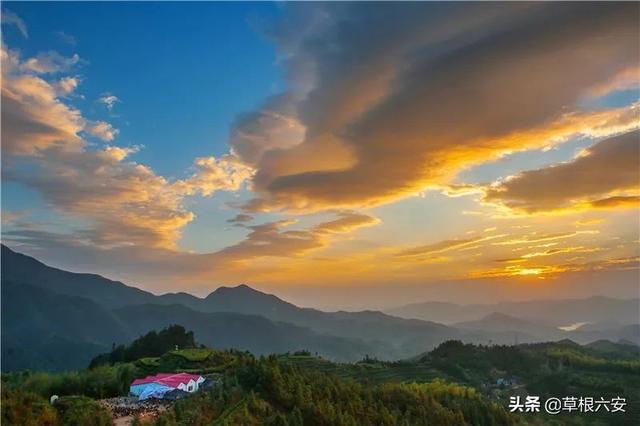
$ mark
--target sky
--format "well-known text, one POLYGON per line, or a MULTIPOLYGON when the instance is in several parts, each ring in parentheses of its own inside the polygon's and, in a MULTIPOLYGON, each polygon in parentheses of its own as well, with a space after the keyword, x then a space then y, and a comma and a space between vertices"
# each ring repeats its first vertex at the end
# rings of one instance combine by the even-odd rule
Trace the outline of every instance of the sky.
POLYGON ((429 300, 476 303, 516 300, 638 295, 640 251, 640 55, 639 4, 547 3, 156 3, 2 3, 2 241, 12 248, 67 270, 98 273, 156 293, 184 291, 203 296, 222 285, 247 284, 303 305, 329 309, 381 308, 429 300))

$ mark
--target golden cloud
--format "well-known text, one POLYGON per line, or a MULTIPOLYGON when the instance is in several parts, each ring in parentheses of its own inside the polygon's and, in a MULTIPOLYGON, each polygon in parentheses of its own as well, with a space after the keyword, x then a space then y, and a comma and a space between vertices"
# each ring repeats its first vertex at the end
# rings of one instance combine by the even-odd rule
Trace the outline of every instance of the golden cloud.
POLYGON ((491 243, 494 245, 512 245, 523 244, 552 241, 570 238, 580 235, 587 234, 597 234, 598 230, 585 230, 583 231, 548 233, 544 233, 534 232, 530 234, 511 238, 507 240, 491 243))
POLYGON ((608 208, 637 207, 639 196, 635 195, 606 196, 610 194, 629 191, 637 193, 640 189, 640 131, 633 131, 597 143, 585 150, 572 161, 539 169, 522 172, 489 188, 484 197, 485 201, 501 203, 512 209, 531 212, 568 209, 573 208, 608 208))
POLYGON ((578 263, 570 263, 555 265, 529 265, 525 266, 518 264, 495 269, 471 271, 470 276, 473 278, 489 278, 506 277, 529 276, 534 276, 542 278, 549 275, 555 275, 568 272, 595 271, 604 270, 619 270, 640 269, 640 258, 636 256, 632 257, 616 258, 578 263))
POLYGON ((211 255, 217 259, 239 261, 264 257, 294 257, 301 256, 312 250, 322 248, 327 246, 332 235, 348 233, 358 228, 376 225, 380 223, 379 219, 365 214, 349 211, 343 211, 337 213, 338 219, 321 223, 307 230, 287 230, 286 228, 296 223, 296 220, 282 220, 248 227, 251 231, 244 240, 231 246, 211 255))
MULTIPOLYGON (((576 105, 590 90, 614 80, 639 62, 637 14, 638 4, 579 5, 555 4, 478 9, 445 8, 433 15, 432 5, 384 5, 366 11, 357 5, 342 7, 323 5, 313 9, 324 16, 324 24, 296 32, 283 29, 279 41, 287 52, 292 82, 305 81, 288 94, 288 117, 295 117, 296 129, 304 128, 302 142, 295 143, 301 132, 287 142, 250 158, 256 170, 251 184, 258 197, 246 205, 247 210, 261 211, 279 209, 311 211, 332 208, 372 206, 414 194, 428 187, 445 187, 462 168, 497 158, 510 152, 546 147, 575 135, 606 136, 638 127, 637 107, 627 107, 601 112, 581 112, 576 105), (385 27, 380 40, 371 40, 370 28, 385 27)), ((271 128, 262 134, 256 124, 250 138, 270 140, 271 128)))
POLYGON ((593 201, 589 203, 590 207, 598 209, 623 208, 640 208, 640 196, 614 196, 606 198, 593 201))
POLYGON ((412 248, 401 251, 397 255, 401 257, 407 257, 429 255, 441 253, 452 250, 465 248, 470 246, 474 246, 479 243, 499 238, 503 238, 507 235, 505 233, 500 235, 494 235, 472 238, 462 239, 446 240, 431 244, 412 248))

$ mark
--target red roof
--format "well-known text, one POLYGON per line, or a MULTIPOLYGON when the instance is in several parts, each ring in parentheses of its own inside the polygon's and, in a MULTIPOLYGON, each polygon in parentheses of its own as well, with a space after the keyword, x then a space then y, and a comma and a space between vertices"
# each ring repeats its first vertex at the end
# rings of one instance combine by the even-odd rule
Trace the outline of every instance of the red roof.
POLYGON ((176 388, 181 384, 187 384, 191 380, 197 381, 201 377, 200 375, 196 375, 184 373, 160 373, 153 376, 148 376, 144 378, 135 379, 130 386, 140 385, 141 384, 153 383, 153 382, 176 388))

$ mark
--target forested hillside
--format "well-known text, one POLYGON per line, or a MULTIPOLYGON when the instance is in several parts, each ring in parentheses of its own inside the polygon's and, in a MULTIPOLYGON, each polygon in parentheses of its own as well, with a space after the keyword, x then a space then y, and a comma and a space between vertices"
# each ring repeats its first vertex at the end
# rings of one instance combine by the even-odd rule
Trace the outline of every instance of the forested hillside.
MULTIPOLYGON (((70 424, 62 417, 77 416, 81 419, 105 416, 105 409, 94 400, 125 395, 133 378, 160 372, 182 371, 215 377, 221 385, 177 402, 151 422, 157 425, 226 424, 261 425, 397 425, 443 424, 460 425, 541 424, 602 425, 638 425, 640 409, 640 352, 636 346, 603 342, 587 347, 568 342, 512 346, 478 346, 450 340, 430 352, 410 360, 390 362, 367 358, 355 363, 335 363, 314 355, 308 351, 259 357, 243 352, 199 348, 172 350, 156 357, 143 357, 131 362, 120 362, 71 373, 52 374, 23 372, 3 375, 3 424, 21 424, 20 419, 52 419, 50 424, 70 424), (628 402, 625 413, 564 413, 556 417, 541 413, 508 413, 509 398, 515 395, 536 395, 542 398, 571 396, 604 397, 624 397, 628 402), (50 408, 45 400, 52 394, 61 395, 66 412, 50 408)), ((157 338, 146 336, 127 348, 146 353, 159 342, 157 338)), ((181 340, 189 333, 170 333, 181 340)), ((86 419, 71 424, 88 425, 86 419)))

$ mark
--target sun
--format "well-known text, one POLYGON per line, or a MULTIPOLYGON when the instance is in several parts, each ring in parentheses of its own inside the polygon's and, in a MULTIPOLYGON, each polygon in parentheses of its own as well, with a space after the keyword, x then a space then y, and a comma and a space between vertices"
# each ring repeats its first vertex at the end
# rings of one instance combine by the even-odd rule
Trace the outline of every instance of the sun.
POLYGON ((516 271, 515 270, 515 275, 522 275, 526 276, 533 275, 539 275, 543 273, 544 272, 542 268, 523 268, 516 271))

